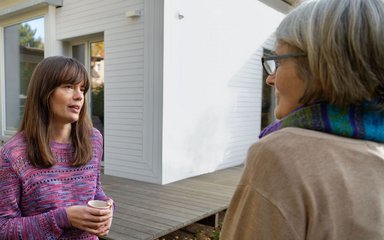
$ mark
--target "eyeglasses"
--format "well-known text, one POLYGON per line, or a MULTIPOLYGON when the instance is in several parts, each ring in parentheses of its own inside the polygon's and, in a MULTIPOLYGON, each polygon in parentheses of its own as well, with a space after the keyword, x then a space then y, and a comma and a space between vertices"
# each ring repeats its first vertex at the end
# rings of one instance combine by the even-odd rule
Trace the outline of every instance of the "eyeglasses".
POLYGON ((279 62, 276 60, 289 58, 296 57, 302 57, 306 56, 306 54, 302 52, 297 52, 299 53, 290 53, 282 55, 275 55, 265 56, 261 58, 263 68, 268 75, 272 75, 276 73, 277 68, 279 67, 279 62))

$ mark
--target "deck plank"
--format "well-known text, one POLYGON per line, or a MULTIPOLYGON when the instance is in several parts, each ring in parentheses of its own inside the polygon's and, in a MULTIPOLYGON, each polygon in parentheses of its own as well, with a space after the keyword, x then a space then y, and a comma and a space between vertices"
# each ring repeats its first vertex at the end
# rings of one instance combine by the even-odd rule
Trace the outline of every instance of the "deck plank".
POLYGON ((242 165, 195 177, 164 185, 153 184, 111 176, 102 175, 103 188, 107 195, 114 199, 117 207, 114 216, 112 227, 109 234, 105 239, 144 240, 153 240, 200 220, 213 215, 227 208, 240 177, 243 169, 242 165))

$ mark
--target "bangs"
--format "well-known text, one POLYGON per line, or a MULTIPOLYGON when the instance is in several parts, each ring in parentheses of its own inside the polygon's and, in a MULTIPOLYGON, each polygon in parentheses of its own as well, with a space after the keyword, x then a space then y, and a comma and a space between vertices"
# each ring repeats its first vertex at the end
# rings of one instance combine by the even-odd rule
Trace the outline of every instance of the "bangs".
POLYGON ((70 61, 65 65, 61 75, 58 78, 60 84, 82 84, 82 87, 84 87, 86 93, 88 91, 89 87, 89 80, 88 75, 84 67, 81 63, 73 61, 70 61))

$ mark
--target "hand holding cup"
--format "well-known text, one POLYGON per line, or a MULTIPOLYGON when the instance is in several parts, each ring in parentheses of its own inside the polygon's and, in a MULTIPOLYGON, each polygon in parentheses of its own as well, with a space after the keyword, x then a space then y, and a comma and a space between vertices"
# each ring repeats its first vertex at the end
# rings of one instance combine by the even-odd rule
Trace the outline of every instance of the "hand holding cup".
POLYGON ((92 200, 88 201, 87 205, 90 207, 101 209, 108 209, 112 206, 111 205, 109 202, 100 200, 92 200))
POLYGON ((111 207, 112 209, 113 204, 113 200, 109 199, 111 200, 106 201, 98 200, 92 200, 88 201, 87 205, 92 208, 94 208, 102 210, 109 210, 111 211, 109 221, 108 219, 107 223, 98 229, 101 232, 97 235, 100 236, 106 236, 109 232, 111 226, 113 213, 111 207))

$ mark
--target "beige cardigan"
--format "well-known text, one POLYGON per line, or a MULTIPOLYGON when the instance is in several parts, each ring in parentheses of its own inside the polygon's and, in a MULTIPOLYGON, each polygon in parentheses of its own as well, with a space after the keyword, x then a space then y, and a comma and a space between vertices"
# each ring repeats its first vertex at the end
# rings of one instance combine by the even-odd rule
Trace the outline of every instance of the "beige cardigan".
POLYGON ((304 239, 327 240, 384 240, 384 144, 346 138, 309 130, 294 128, 285 128, 269 135, 250 147, 244 172, 225 217, 221 234, 221 240, 251 240, 255 239, 266 240, 300 240, 304 239))

